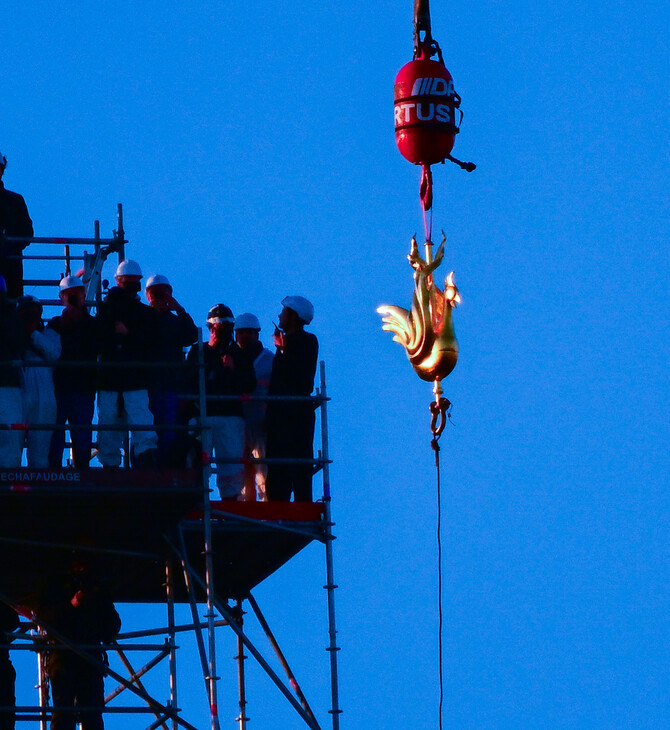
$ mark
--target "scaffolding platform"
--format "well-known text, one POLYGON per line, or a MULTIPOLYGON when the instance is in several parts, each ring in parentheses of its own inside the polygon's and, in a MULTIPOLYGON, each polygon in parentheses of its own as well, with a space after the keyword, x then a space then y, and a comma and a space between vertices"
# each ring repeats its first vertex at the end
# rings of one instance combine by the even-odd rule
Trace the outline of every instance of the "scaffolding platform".
MULTIPOLYGON (((182 539, 189 562, 196 574, 204 578, 202 488, 198 471, 117 469, 18 469, 0 470, 0 561, 4 568, 0 576, 0 592, 19 605, 32 607, 46 584, 67 571, 74 558, 90 562, 96 572, 103 577, 116 603, 165 603, 165 560, 174 557, 173 546, 179 551, 182 539)), ((324 540, 324 508, 322 503, 264 503, 224 501, 211 503, 212 549, 218 594, 233 599, 245 599, 251 590, 315 539, 324 540)), ((176 601, 188 601, 187 591, 183 585, 176 592, 176 601)), ((205 599, 196 588, 199 601, 205 599)))
POLYGON ((140 567, 165 558, 164 537, 175 533, 180 520, 202 500, 202 489, 197 471, 104 470, 100 469, 43 469, 18 468, 0 471, 0 559, 3 569, 0 575, 0 591, 18 604, 31 607, 46 584, 60 574, 65 575, 74 558, 89 562, 96 572, 104 577, 116 600, 122 600, 125 580, 146 572, 140 567))
MULTIPOLYGON (((216 593, 237 600, 246 599, 253 588, 273 573, 314 540, 326 541, 325 507, 323 503, 281 502, 226 502, 211 502, 212 546, 216 593)), ((181 524, 187 553, 193 567, 200 576, 205 574, 204 556, 202 549, 202 518, 195 514, 181 524)), ((186 594, 176 590, 176 600, 186 600, 186 594)))
MULTIPOLYGON (((190 397, 200 408, 192 430, 201 440, 202 461, 192 470, 145 469, 130 468, 128 431, 161 429, 143 424, 89 424, 93 431, 120 430, 125 434, 124 468, 0 469, 0 600, 26 616, 39 617, 39 606, 51 587, 62 585, 71 571, 84 569, 102 584, 116 604, 163 604, 167 613, 167 626, 155 625, 154 611, 146 612, 149 625, 119 635, 107 649, 113 660, 108 667, 100 667, 94 655, 36 618, 11 637, 11 649, 38 653, 38 704, 18 707, 17 721, 38 722, 40 730, 46 730, 51 712, 48 674, 44 660, 45 637, 51 636, 119 684, 106 698, 103 711, 141 717, 149 713, 147 730, 162 728, 197 730, 177 701, 177 636, 190 639, 198 652, 209 708, 209 730, 221 730, 218 697, 217 645, 220 627, 237 637, 238 726, 242 730, 248 727, 245 664, 251 656, 309 729, 322 729, 252 591, 314 541, 325 547, 328 642, 331 705, 329 725, 339 730, 339 715, 335 590, 329 466, 325 364, 320 363, 320 383, 314 396, 262 396, 210 395, 205 388, 201 330, 197 339, 199 374, 197 392, 190 397), (315 459, 285 459, 288 463, 309 462, 323 480, 322 498, 316 503, 212 501, 210 487, 226 460, 213 453, 206 411, 211 400, 306 401, 319 413, 321 444, 315 459), (167 662, 167 702, 147 690, 140 677, 167 662), (251 620, 267 641, 263 651, 252 641, 246 627, 251 620), (176 602, 190 605, 190 622, 176 625, 176 602), (116 705, 115 698, 122 692, 147 705, 116 705), (287 677, 283 680, 263 654, 272 654, 287 677), (129 651, 146 663, 140 668, 130 663, 129 651)), ((34 275, 44 277, 24 280, 46 307, 62 307, 61 298, 53 298, 58 283, 52 262, 64 262, 60 276, 71 273, 73 262, 84 262, 80 273, 86 290, 86 307, 97 308, 104 296, 103 266, 109 258, 125 259, 125 235, 121 203, 112 239, 101 238, 99 221, 95 221, 93 238, 12 238, 7 240, 25 246, 64 246, 63 255, 23 255, 24 260, 48 262, 34 275)), ((62 424, 0 423, 0 431, 50 430, 62 424)), ((254 459, 247 456, 232 463, 274 463, 262 455, 254 459)), ((47 363, 12 361, 15 367, 52 367, 47 363)), ((174 368, 175 363, 141 363, 142 368, 174 368)), ((60 362, 59 367, 79 367, 79 362, 60 362)))

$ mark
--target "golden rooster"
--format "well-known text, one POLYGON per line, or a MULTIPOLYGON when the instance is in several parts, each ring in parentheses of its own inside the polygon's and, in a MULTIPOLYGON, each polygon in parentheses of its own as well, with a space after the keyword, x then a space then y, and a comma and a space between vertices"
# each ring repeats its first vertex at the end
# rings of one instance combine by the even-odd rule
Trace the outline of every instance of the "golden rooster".
POLYGON ((415 286, 411 312, 399 306, 382 305, 377 310, 383 317, 383 329, 394 333, 394 341, 399 342, 405 349, 409 360, 419 377, 426 381, 439 381, 448 376, 455 367, 458 356, 458 345, 453 328, 452 310, 462 300, 453 279, 454 271, 447 276, 443 292, 433 283, 433 273, 443 260, 446 237, 443 231, 443 237, 434 258, 430 259, 431 242, 426 242, 427 254, 426 261, 420 256, 415 236, 411 242, 411 249, 408 259, 414 271, 415 286))

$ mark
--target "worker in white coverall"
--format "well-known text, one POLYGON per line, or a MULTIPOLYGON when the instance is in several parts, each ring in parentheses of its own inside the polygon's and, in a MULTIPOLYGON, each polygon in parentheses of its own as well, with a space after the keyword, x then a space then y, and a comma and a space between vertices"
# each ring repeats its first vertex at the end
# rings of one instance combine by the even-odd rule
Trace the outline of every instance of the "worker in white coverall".
MULTIPOLYGON (((55 363, 59 358, 61 351, 60 335, 52 329, 45 328, 42 319, 43 307, 38 299, 30 295, 19 297, 17 311, 23 324, 25 341, 23 376, 23 409, 24 421, 28 424, 55 424, 57 413, 52 367, 31 366, 31 363, 55 363)), ((35 430, 28 428, 25 441, 28 467, 37 468, 47 468, 49 464, 49 451, 53 430, 35 430)))
MULTIPOLYGON (((260 342, 259 335, 261 328, 258 317, 250 313, 243 313, 235 319, 235 339, 244 356, 252 363, 256 377, 256 387, 251 395, 255 397, 264 397, 268 391, 274 353, 260 342)), ((266 456, 266 439, 264 425, 267 403, 262 400, 250 400, 242 403, 246 434, 245 456, 262 459, 266 456)), ((245 471, 245 482, 243 497, 244 501, 266 501, 265 486, 267 471, 267 464, 251 463, 245 471)))
MULTIPOLYGON (((0 423, 8 426, 23 422, 23 412, 21 387, 21 375, 19 367, 11 364, 13 360, 21 360, 23 335, 21 322, 17 313, 15 304, 7 299, 5 278, 0 274, 0 423)), ((20 467, 24 433, 20 431, 9 428, 0 430, 0 469, 20 467)))
MULTIPOLYGON (((111 288, 106 298, 98 308, 95 319, 100 360, 98 403, 98 421, 100 425, 129 425, 131 432, 131 467, 149 468, 157 466, 157 434, 151 430, 133 430, 133 426, 153 426, 153 416, 149 409, 148 388, 152 380, 152 371, 142 364, 154 362, 156 358, 158 325, 155 310, 139 301, 142 273, 138 263, 132 260, 125 260, 118 265, 115 278, 117 287, 111 288)), ((98 457, 104 468, 121 466, 122 431, 117 430, 99 430, 98 435, 98 457)))

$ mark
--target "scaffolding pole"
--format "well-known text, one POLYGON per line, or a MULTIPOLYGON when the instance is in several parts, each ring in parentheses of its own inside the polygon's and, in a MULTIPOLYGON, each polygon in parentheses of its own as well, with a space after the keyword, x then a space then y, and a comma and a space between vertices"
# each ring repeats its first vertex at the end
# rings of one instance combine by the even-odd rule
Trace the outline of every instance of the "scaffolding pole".
MULTIPOLYGON (((209 622, 200 622, 198 612, 194 589, 191 579, 191 568, 186 557, 187 553, 183 535, 182 527, 180 525, 178 531, 180 542, 180 546, 178 550, 167 538, 166 542, 175 555, 179 558, 183 573, 184 583, 186 590, 193 623, 194 634, 199 657, 201 664, 202 675, 205 685, 205 689, 208 700, 210 691, 208 658, 202 633, 202 630, 209 627, 209 622)), ((218 626, 223 624, 227 625, 227 622, 217 621, 214 626, 218 626)))
MULTIPOLYGON (((175 639, 176 641, 175 620, 174 587, 172 562, 169 558, 166 562, 166 596, 168 628, 168 642, 170 647, 169 660, 169 693, 170 697, 168 705, 172 710, 176 710, 178 706, 177 693, 177 672, 175 639)), ((172 730, 177 730, 177 723, 173 717, 171 724, 172 730)))
MULTIPOLYGON (((212 541, 211 506, 209 483, 209 467, 202 458, 204 544, 205 564, 205 588, 207 608, 206 618, 208 622, 208 684, 211 730, 219 730, 217 688, 216 649, 215 635, 214 586, 214 573, 212 541)), ((198 362, 199 370, 198 374, 200 407, 200 425, 204 426, 206 422, 206 399, 203 340, 202 335, 202 327, 198 329, 198 362)), ((205 428, 202 432, 202 443, 203 451, 210 459, 212 451, 210 430, 205 428)))
POLYGON ((125 235, 123 219, 123 207, 121 203, 117 203, 117 230, 113 232, 118 248, 118 260, 120 264, 125 258, 125 235))
POLYGON ((321 410, 321 425, 323 473, 326 539, 325 540, 327 583, 324 587, 327 591, 329 635, 330 641, 327 650, 330 656, 331 684, 331 695, 332 703, 331 710, 333 730, 339 730, 339 716, 342 712, 339 706, 339 687, 337 653, 340 649, 337 645, 336 637, 337 633, 335 615, 335 590, 337 586, 334 581, 332 544, 334 539, 332 529, 330 480, 329 473, 329 452, 327 422, 327 392, 325 370, 325 362, 320 361, 320 394, 323 398, 321 410))
MULTIPOLYGON (((46 671, 46 654, 42 647, 36 653, 38 666, 38 682, 39 714, 40 730, 47 730, 48 683, 48 679, 46 671)), ((34 627, 31 631, 34 641, 39 642, 39 646, 43 647, 42 637, 38 628, 34 627)))
MULTIPOLYGON (((239 726, 239 730, 246 730, 249 718, 246 715, 246 707, 247 703, 246 696, 245 671, 245 666, 244 662, 247 657, 244 653, 244 645, 241 636, 237 635, 237 654, 235 658, 237 662, 238 672, 238 688, 239 696, 238 700, 239 708, 239 714, 237 720, 239 726)), ((242 603, 239 599, 237 602, 237 610, 239 617, 239 622, 240 628, 243 624, 243 614, 242 603)))

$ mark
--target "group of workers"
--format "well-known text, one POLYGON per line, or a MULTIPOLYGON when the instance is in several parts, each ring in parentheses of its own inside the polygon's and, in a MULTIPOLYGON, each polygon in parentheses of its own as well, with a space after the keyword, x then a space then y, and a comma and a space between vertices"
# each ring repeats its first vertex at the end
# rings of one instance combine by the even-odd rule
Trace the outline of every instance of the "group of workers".
POLYGON ((2 181, 7 159, 0 153, 0 422, 0 469, 20 467, 24 446, 28 468, 61 468, 67 423, 71 439, 73 465, 79 469, 88 467, 92 456, 93 430, 97 430, 97 459, 105 469, 121 466, 124 431, 131 430, 130 466, 138 468, 183 468, 191 455, 209 442, 213 452, 218 490, 222 499, 312 500, 314 405, 308 398, 313 391, 318 352, 317 338, 303 328, 313 320, 313 305, 302 296, 286 296, 274 335, 275 353, 259 342, 260 322, 254 314, 244 313, 235 318, 229 306, 219 303, 207 315, 208 342, 198 344, 198 327, 176 299, 167 276, 156 274, 146 281, 147 306, 140 299, 143 275, 139 263, 126 259, 117 266, 115 282, 93 316, 88 311, 84 282, 78 276, 64 276, 58 289, 64 310, 45 324, 42 304, 35 296, 23 295, 22 251, 29 241, 7 241, 7 237, 30 239, 34 230, 23 196, 5 189, 2 181), (187 427, 199 415, 197 439, 187 427), (206 411, 201 413, 199 394, 204 384, 206 411), (97 428, 92 428, 97 397, 97 428))
POLYGON ((20 466, 24 445, 29 468, 61 468, 65 441, 65 424, 69 424, 75 468, 89 467, 96 396, 98 421, 97 458, 105 469, 121 466, 124 429, 131 430, 130 466, 138 468, 184 468, 195 441, 187 426, 197 414, 211 441, 220 498, 311 501, 312 450, 315 405, 308 398, 313 390, 318 351, 317 337, 303 329, 313 318, 313 305, 302 296, 286 296, 274 337, 275 354, 259 342, 260 322, 254 314, 244 313, 236 318, 226 304, 213 305, 207 316, 208 342, 198 344, 198 327, 175 298, 168 278, 159 274, 148 278, 145 289, 148 305, 140 301, 142 271, 137 261, 123 260, 116 269, 115 282, 93 316, 88 312, 84 282, 76 276, 66 276, 60 281, 59 296, 65 308, 45 325, 42 304, 34 296, 24 295, 14 304, 7 295, 7 287, 0 275, 0 323, 4 335, 0 344, 0 424, 26 424, 26 430, 11 429, 0 431, 0 469, 20 466), (206 413, 199 413, 200 399, 196 395, 204 384, 206 413))

